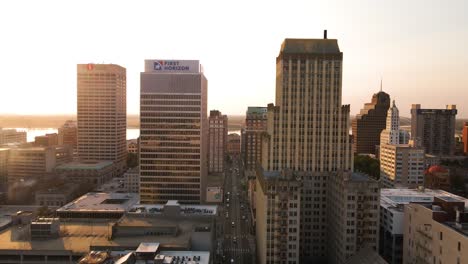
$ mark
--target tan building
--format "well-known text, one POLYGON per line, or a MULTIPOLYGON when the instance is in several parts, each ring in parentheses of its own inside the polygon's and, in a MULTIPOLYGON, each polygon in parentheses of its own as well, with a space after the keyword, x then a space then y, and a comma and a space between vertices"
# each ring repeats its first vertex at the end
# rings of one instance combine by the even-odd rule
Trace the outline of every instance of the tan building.
POLYGON ((0 148, 0 192, 4 191, 7 187, 8 177, 8 166, 7 168, 8 163, 9 149, 7 148, 0 148))
POLYGON ((255 172, 257 163, 261 161, 262 153, 262 134, 266 132, 267 126, 267 107, 248 107, 246 114, 246 125, 244 133, 245 135, 245 142, 242 142, 243 146, 245 143, 245 151, 244 162, 245 170, 255 172))
POLYGON ((291 171, 264 171, 260 169, 257 172, 256 190, 256 203, 258 207, 256 213, 257 263, 261 264, 270 263, 299 263, 300 253, 300 220, 301 210, 300 206, 301 194, 301 183, 299 179, 300 175, 296 175, 291 171))
POLYGON ((447 105, 445 109, 422 109, 420 104, 413 104, 411 111, 411 138, 417 141, 420 141, 426 152, 425 153, 442 156, 450 156, 454 155, 455 149, 455 123, 457 111, 456 105, 447 105))
POLYGON ((138 145, 138 141, 137 139, 133 139, 131 140, 127 140, 127 151, 128 153, 132 153, 136 154, 138 153, 139 143, 138 145))
POLYGON ((76 122, 71 120, 67 120, 59 129, 58 127, 58 144, 61 145, 68 145, 72 146, 75 151, 77 148, 77 124, 76 122))
POLYGON ((56 133, 51 133, 41 136, 36 136, 35 139, 34 146, 39 147, 47 147, 54 146, 58 145, 58 134, 56 133))
POLYGON ((463 150, 464 154, 468 156, 468 122, 464 122, 464 123, 463 127, 462 132, 463 150))
POLYGON ((10 149, 8 161, 8 181, 12 183, 17 181, 38 180, 43 179, 54 172, 55 167, 59 166, 72 160, 72 155, 73 155, 71 147, 67 146, 56 146, 54 147, 31 147, 10 149))
POLYGON ((345 264, 348 259, 364 248, 370 248, 375 251, 378 251, 379 231, 379 217, 380 199, 379 182, 362 173, 352 173, 347 172, 340 173, 335 177, 329 177, 328 186, 328 205, 329 209, 328 216, 329 222, 328 227, 329 231, 327 237, 328 247, 333 250, 333 254, 330 254, 328 263, 345 264))
POLYGON ((209 131, 208 152, 208 156, 209 166, 208 171, 211 173, 224 172, 224 166, 227 149, 228 122, 227 115, 222 115, 220 111, 216 110, 211 110, 209 118, 209 131))
MULTIPOLYGON (((325 34, 325 39, 287 39, 283 42, 279 55, 276 60, 276 106, 269 104, 267 115, 267 131, 262 138, 262 158, 261 167, 266 171, 276 171, 291 170, 294 174, 299 175, 302 186, 300 207, 299 244, 299 257, 286 263, 320 263, 334 260, 336 249, 328 246, 328 231, 336 227, 330 226, 333 222, 328 218, 330 207, 328 201, 328 186, 330 177, 336 177, 343 171, 353 171, 353 158, 349 133, 350 122, 348 105, 341 105, 342 87, 342 64, 343 54, 340 50, 336 39, 327 39, 325 34)), ((257 218, 261 219, 270 204, 262 211, 257 198, 257 218)), ((276 237, 265 237, 257 235, 257 240, 261 242, 263 239, 270 240, 272 244, 279 243, 276 237)), ((263 263, 278 263, 277 255, 263 263)), ((257 252, 264 252, 268 249, 257 248, 257 252)), ((264 244, 256 242, 260 247, 264 244)))
POLYGON ((380 133, 386 128, 386 122, 387 112, 390 106, 390 96, 386 93, 382 91, 373 95, 370 103, 366 103, 352 122, 352 133, 354 138, 353 143, 353 149, 354 153, 363 154, 376 154, 376 148, 380 143, 380 133))
POLYGON ((81 160, 85 162, 112 161, 118 173, 124 173, 126 165, 126 69, 118 65, 110 64, 79 64, 77 67, 77 99, 78 153, 81 160))
POLYGON ((0 145, 2 145, 12 143, 26 143, 27 139, 27 133, 25 132, 18 132, 17 130, 13 129, 4 129, 0 128, 0 145))
POLYGON ((227 137, 227 150, 228 154, 233 155, 238 155, 240 154, 241 146, 241 137, 239 134, 235 133, 230 133, 227 137))
POLYGON ((405 206, 404 213, 404 221, 403 264, 429 263, 434 263, 438 264, 449 263, 461 264, 468 263, 468 212, 467 207, 468 203, 468 199, 458 199, 452 197, 442 196, 436 197, 432 203, 421 204, 413 203, 405 206))
POLYGON ((424 158, 425 156, 424 149, 420 147, 416 147, 411 144, 404 144, 398 145, 384 144, 380 146, 380 176, 384 187, 389 188, 402 187, 415 188, 419 186, 424 186, 424 175, 425 165, 424 158))
POLYGON ((178 200, 182 203, 199 203, 204 201, 208 163, 207 81, 199 61, 165 60, 145 60, 145 71, 140 74, 141 87, 140 98, 140 194, 141 203, 164 203, 170 200, 178 200))

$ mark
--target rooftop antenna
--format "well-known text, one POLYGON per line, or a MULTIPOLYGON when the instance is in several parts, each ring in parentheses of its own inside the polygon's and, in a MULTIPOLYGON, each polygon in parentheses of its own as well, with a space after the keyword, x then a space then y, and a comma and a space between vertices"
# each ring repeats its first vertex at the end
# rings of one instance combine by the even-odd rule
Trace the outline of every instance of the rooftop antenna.
POLYGON ((382 86, 383 78, 381 77, 380 91, 381 93, 382 91, 382 86))

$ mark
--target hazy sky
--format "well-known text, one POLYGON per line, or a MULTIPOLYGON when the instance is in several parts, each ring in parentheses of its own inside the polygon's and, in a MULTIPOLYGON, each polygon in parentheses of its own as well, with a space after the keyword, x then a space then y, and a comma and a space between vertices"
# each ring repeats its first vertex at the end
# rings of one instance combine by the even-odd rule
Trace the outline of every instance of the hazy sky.
POLYGON ((353 116, 379 89, 381 75, 383 79, 383 87, 396 101, 402 116, 409 116, 410 105, 417 102, 428 108, 443 108, 447 104, 457 104, 460 117, 468 117, 468 1, 391 0, 347 1, 252 1, 136 1, 40 1, 0 1, 0 113, 35 114, 76 113, 76 63, 114 63, 127 67, 127 113, 136 114, 139 110, 139 72, 143 71, 145 59, 200 59, 209 82, 209 109, 218 109, 227 114, 243 114, 248 106, 261 106, 274 101, 275 87, 275 60, 284 38, 322 38, 324 29, 328 29, 328 38, 337 38, 344 55, 343 104, 350 104, 353 116))

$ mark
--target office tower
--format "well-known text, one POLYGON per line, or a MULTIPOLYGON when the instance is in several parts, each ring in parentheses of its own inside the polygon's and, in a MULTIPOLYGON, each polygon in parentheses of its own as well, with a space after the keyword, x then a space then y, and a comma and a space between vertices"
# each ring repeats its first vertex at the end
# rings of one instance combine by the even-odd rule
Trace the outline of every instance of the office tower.
POLYGON ((27 133, 25 132, 20 132, 14 129, 4 129, 0 128, 0 145, 2 145, 12 143, 26 143, 27 139, 27 133))
POLYGON ((409 134, 406 130, 401 130, 400 127, 399 111, 393 99, 392 106, 388 111, 386 119, 386 124, 385 129, 381 132, 380 137, 380 144, 391 144, 395 145, 400 144, 409 144, 409 134))
POLYGON ((58 127, 58 144, 61 145, 69 145, 73 147, 73 149, 77 149, 77 126, 76 122, 71 120, 67 120, 59 129, 58 127))
POLYGON ((14 148, 9 150, 8 165, 8 184, 16 182, 26 182, 29 180, 40 180, 45 178, 52 173, 55 167, 71 161, 72 159, 72 149, 68 146, 56 146, 52 147, 36 147, 14 148))
POLYGON ((245 144, 245 148, 244 165, 246 171, 255 171, 256 169, 257 162, 261 161, 262 153, 262 148, 261 141, 262 133, 266 132, 267 118, 267 107, 248 107, 246 114, 245 140, 246 141, 241 144, 245 144))
POLYGON ((376 250, 378 246, 379 226, 379 209, 380 203, 379 182, 362 173, 352 172, 345 172, 329 178, 328 185, 328 206, 329 232, 327 238, 328 246, 333 253, 329 254, 329 263, 345 263, 348 258, 364 248, 371 248, 376 250))
MULTIPOLYGON (((280 53, 276 60, 276 106, 269 104, 267 111, 267 131, 262 138, 262 159, 261 166, 266 174, 291 170, 300 178, 302 186, 299 233, 300 243, 299 255, 291 262, 302 263, 326 261, 328 253, 335 254, 335 249, 328 249, 327 244, 328 225, 327 214, 327 183, 330 177, 337 177, 343 171, 352 171, 353 161, 349 132, 349 106, 341 106, 342 70, 343 53, 339 49, 337 39, 328 39, 286 39, 281 46, 280 53)), ((257 249, 264 254, 265 264, 281 260, 277 254, 282 249, 275 246, 277 239, 276 235, 282 231, 275 229, 271 222, 259 222, 258 219, 266 218, 261 214, 272 209, 268 208, 260 211, 257 203, 257 229, 266 228, 268 238, 257 238, 257 249)))
MULTIPOLYGON (((431 203, 434 201, 434 197, 447 197, 455 199, 465 199, 461 197, 442 190, 432 189, 425 189, 421 188, 417 189, 410 189, 404 188, 402 189, 381 189, 380 210, 380 219, 379 254, 390 264, 401 264, 403 261, 403 236, 405 232, 404 226, 403 224, 405 215, 404 208, 407 205, 413 203, 431 203)), ((412 230, 417 231, 417 229, 412 230)))
POLYGON ((455 105, 447 105, 445 109, 422 109, 420 104, 413 104, 411 111, 411 138, 420 141, 425 150, 429 154, 443 156, 454 155, 455 147, 455 121, 457 110, 455 105))
POLYGON ((126 166, 126 69, 118 65, 110 64, 77 64, 77 71, 78 75, 77 82, 77 93, 78 99, 77 103, 78 149, 78 154, 80 159, 85 162, 94 162, 107 160, 112 161, 118 174, 124 173, 126 166))
POLYGON ((37 136, 35 137, 34 146, 41 147, 46 147, 58 145, 58 134, 56 133, 48 133, 48 134, 41 136, 37 136))
POLYGON ((468 229, 468 212, 465 206, 468 202, 468 199, 443 196, 437 196, 432 203, 422 203, 424 204, 413 203, 406 205, 404 209, 404 219, 403 228, 404 232, 403 251, 403 264, 422 263, 455 263, 459 264, 468 263, 468 241, 467 237, 468 229))
POLYGON ((387 112, 390 106, 390 97, 387 93, 380 91, 372 96, 371 102, 364 105, 364 107, 352 122, 352 133, 354 138, 353 143, 353 149, 354 153, 363 154, 376 154, 376 146, 380 144, 380 134, 386 126, 386 122, 387 112))
POLYGON ((464 123, 462 131, 462 136, 463 144, 464 154, 467 155, 468 155, 468 122, 464 122, 464 123))
POLYGON ((415 188, 419 186, 424 186, 424 174, 425 164, 424 160, 425 154, 424 149, 420 147, 416 147, 413 143, 408 144, 400 144, 398 145, 384 144, 380 146, 380 175, 383 186, 387 188, 404 187, 415 188))
POLYGON ((0 148, 0 192, 6 190, 7 186, 8 174, 7 167, 8 163, 9 149, 7 148, 0 148))
POLYGON ((211 173, 224 172, 224 165, 227 148, 228 123, 228 119, 226 115, 222 115, 220 111, 216 110, 211 110, 209 118, 209 137, 208 148, 209 172, 211 173))
POLYGON ((206 188, 208 141, 207 102, 207 81, 199 61, 193 60, 145 60, 145 72, 140 73, 141 88, 140 99, 140 198, 142 203, 163 203, 169 200, 178 200, 182 203, 199 203, 203 201, 206 188))

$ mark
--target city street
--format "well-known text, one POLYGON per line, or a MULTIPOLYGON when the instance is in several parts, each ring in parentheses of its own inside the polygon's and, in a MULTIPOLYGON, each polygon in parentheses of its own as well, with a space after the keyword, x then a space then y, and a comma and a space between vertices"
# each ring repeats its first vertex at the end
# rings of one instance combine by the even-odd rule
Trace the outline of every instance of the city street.
POLYGON ((223 242, 223 253, 224 259, 221 263, 254 263, 254 254, 255 240, 251 233, 252 227, 252 223, 249 211, 246 192, 241 185, 241 179, 243 175, 242 167, 239 159, 234 157, 231 164, 227 164, 226 169, 226 173, 224 193, 225 196, 223 205, 224 209, 221 216, 224 219, 223 224, 224 233, 223 242))

